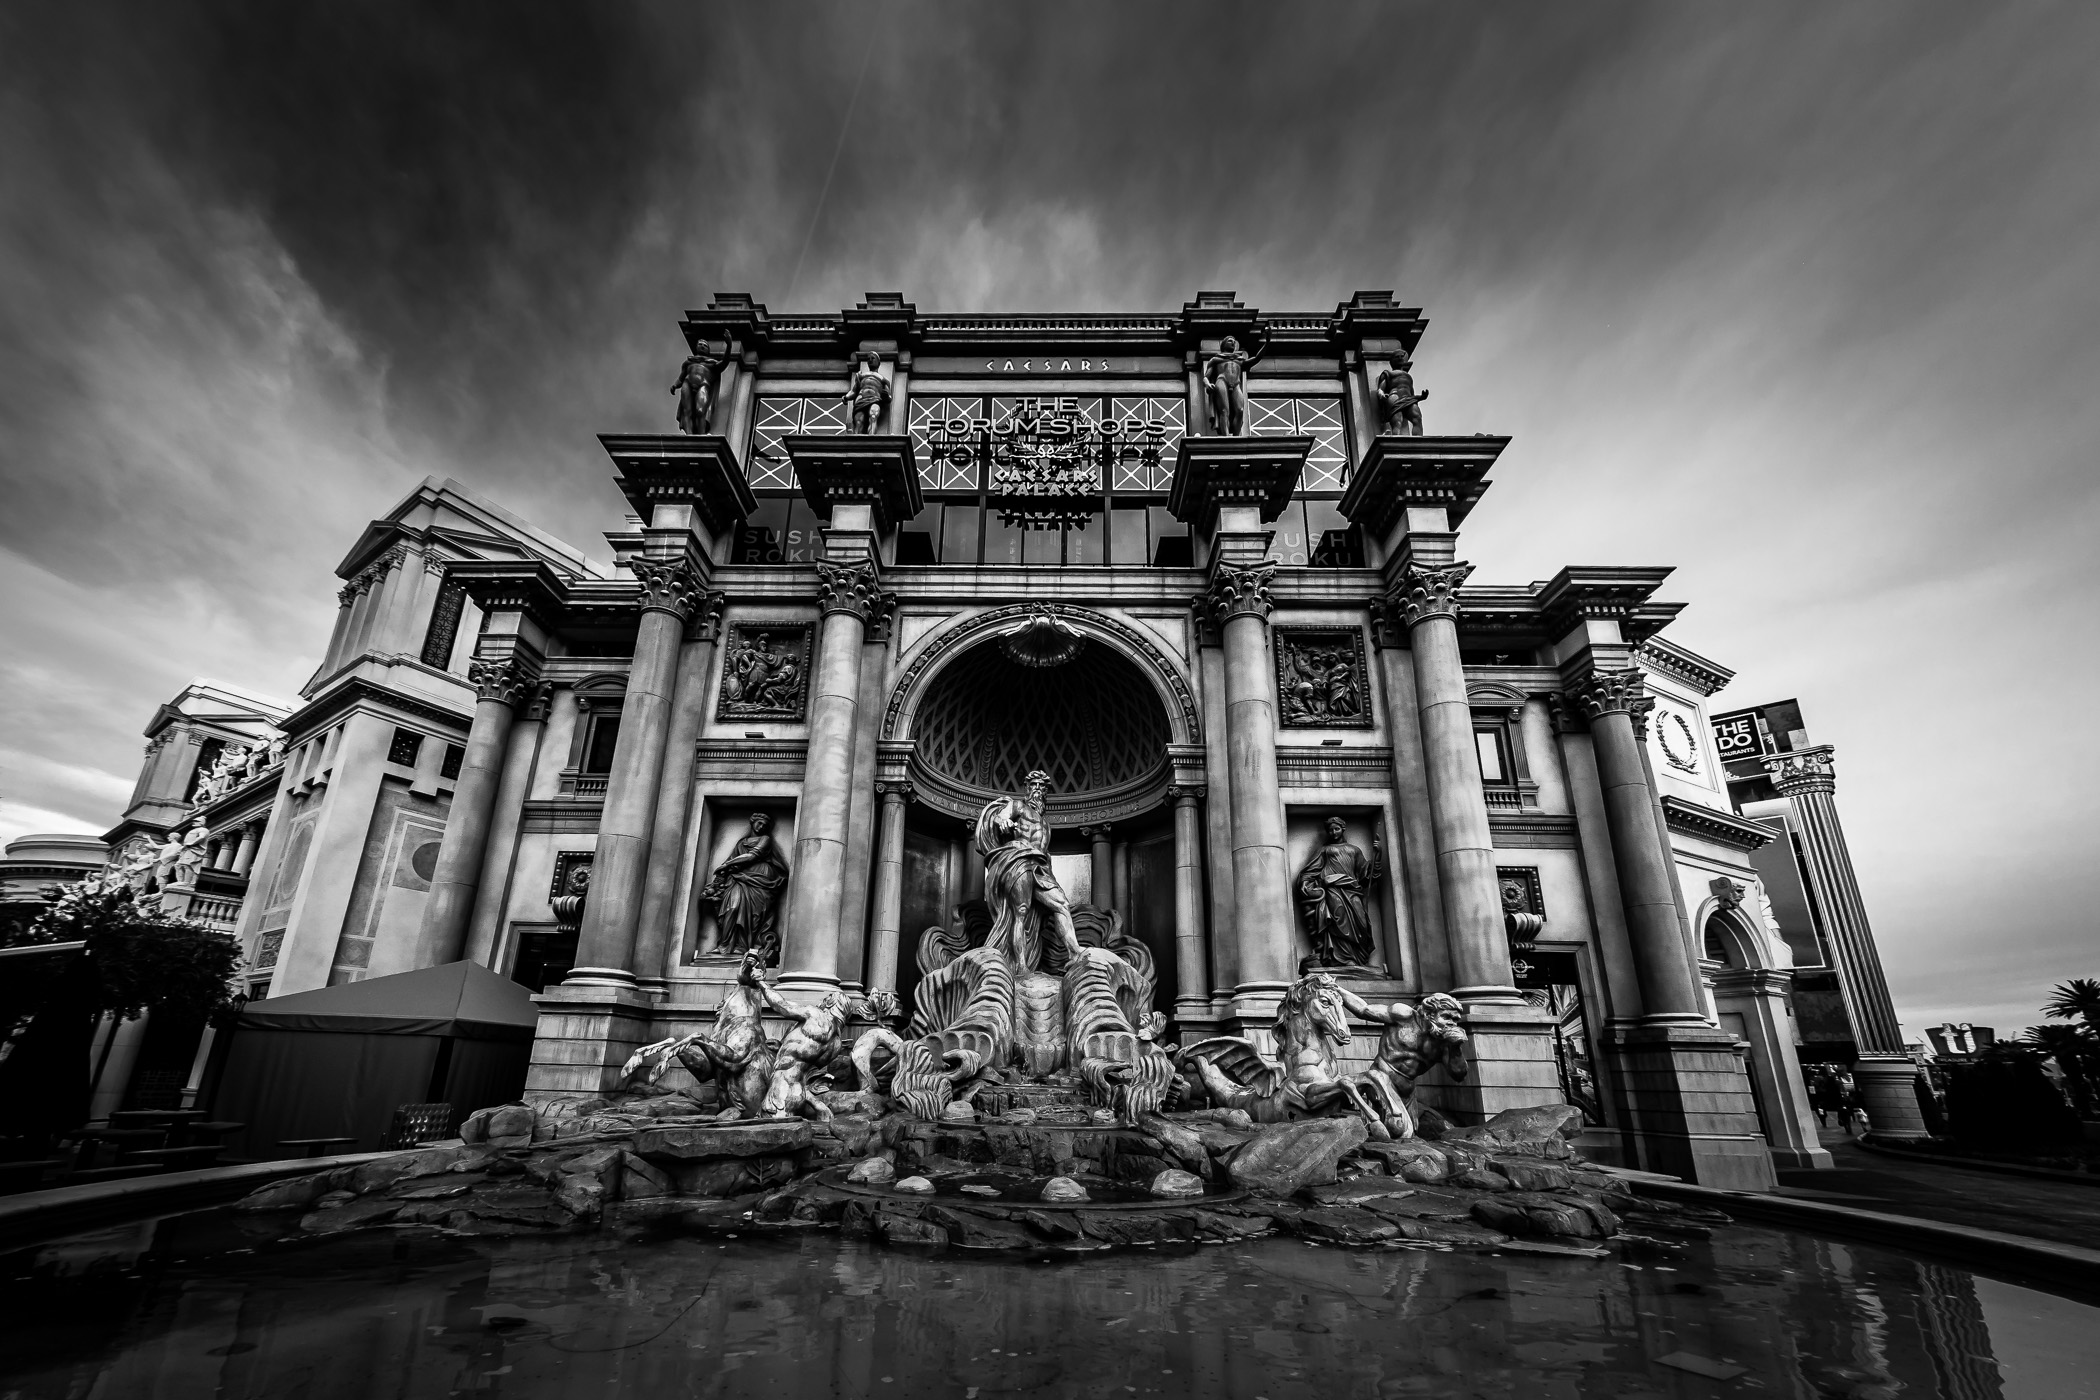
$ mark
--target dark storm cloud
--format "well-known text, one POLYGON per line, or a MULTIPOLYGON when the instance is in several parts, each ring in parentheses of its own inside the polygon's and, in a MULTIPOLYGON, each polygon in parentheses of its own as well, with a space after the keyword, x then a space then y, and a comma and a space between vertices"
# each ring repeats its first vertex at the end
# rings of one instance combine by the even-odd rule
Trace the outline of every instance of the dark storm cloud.
POLYGON ((718 289, 748 290, 780 312, 839 307, 869 289, 901 289, 928 310, 1169 308, 1216 286, 1270 309, 1323 309, 1359 287, 1392 287, 1433 318, 1421 363, 1437 429, 1516 435, 1465 546, 1487 578, 1541 577, 1571 559, 1677 563, 1682 640, 1744 670, 1729 700, 1801 694, 1817 734, 1840 744, 1841 799, 1906 1018, 2014 1019, 2084 955, 2084 900, 2071 883, 2094 815, 2095 740, 2062 715, 2100 682, 2085 639, 2095 598, 2096 293, 2093 53, 2100 13, 2084 7, 1860 5, 1143 6, 21 6, 0 17, 0 455, 11 491, 0 525, 7 826, 103 824, 128 790, 138 724, 192 673, 290 693, 312 667, 334 605, 327 569, 357 529, 426 473, 451 475, 588 548, 620 518, 592 433, 668 426, 676 313, 718 289), (2013 679, 2045 658, 2045 698, 2013 679))

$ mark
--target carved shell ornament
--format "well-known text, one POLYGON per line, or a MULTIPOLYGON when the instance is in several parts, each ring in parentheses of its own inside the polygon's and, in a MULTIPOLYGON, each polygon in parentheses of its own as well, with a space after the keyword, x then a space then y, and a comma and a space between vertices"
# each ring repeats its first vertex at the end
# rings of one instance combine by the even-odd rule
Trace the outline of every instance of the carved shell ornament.
POLYGON ((999 631, 996 635, 1002 653, 1015 664, 1032 669, 1055 668, 1069 663, 1084 649, 1087 639, 1084 633, 1056 616, 1048 608, 1037 607, 1016 623, 999 631))

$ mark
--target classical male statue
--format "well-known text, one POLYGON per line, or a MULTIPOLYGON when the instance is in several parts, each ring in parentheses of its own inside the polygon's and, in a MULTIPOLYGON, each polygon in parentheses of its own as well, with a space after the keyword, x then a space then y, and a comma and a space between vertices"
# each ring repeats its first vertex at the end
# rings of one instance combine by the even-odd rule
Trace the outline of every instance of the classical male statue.
POLYGON ((1468 1041, 1462 1004, 1446 993, 1424 995, 1415 1008, 1398 1001, 1384 1006, 1373 1005, 1345 987, 1339 991, 1350 1014, 1385 1027, 1373 1063, 1359 1079, 1381 1111, 1394 1140, 1406 1140, 1415 1134, 1410 1101, 1418 1080, 1437 1064, 1442 1063, 1452 1079, 1462 1081, 1469 1075, 1465 1052, 1468 1041))
POLYGON ((814 1007, 798 1007, 782 998, 759 975, 755 989, 768 1008, 792 1023, 773 1056, 770 1079, 761 1105, 762 1114, 772 1117, 806 1116, 825 1123, 833 1119, 832 1110, 809 1090, 809 1082, 826 1071, 842 1053, 842 1032, 851 1004, 845 992, 831 991, 814 1007))
POLYGON ((1388 359, 1389 368, 1379 374, 1377 383, 1381 421, 1381 435, 1423 435, 1422 417, 1418 405, 1429 396, 1427 391, 1417 391, 1411 376, 1411 358, 1405 350, 1396 350, 1388 359))
POLYGON ((976 845, 986 859, 986 899, 993 912, 993 927, 986 944, 1000 950, 1018 970, 1044 970, 1052 960, 1043 944, 1046 936, 1061 954, 1053 961, 1061 963, 1079 955, 1080 945, 1066 896, 1054 874, 1046 849, 1047 831, 1043 814, 1049 774, 1036 770, 1025 776, 1025 797, 1002 797, 984 807, 976 828, 976 845))
POLYGON ((879 373, 880 357, 872 351, 863 351, 855 356, 856 369, 852 376, 845 396, 850 434, 871 435, 881 432, 892 393, 891 384, 879 373))
POLYGON ((1297 901, 1304 931, 1312 946, 1314 965, 1329 967, 1370 967, 1378 964, 1369 912, 1368 887, 1383 876, 1382 862, 1375 853, 1369 857, 1346 838, 1346 825, 1341 817, 1330 817, 1324 825, 1325 843, 1314 850, 1296 880, 1297 901))
POLYGON ((1222 341, 1218 353, 1210 357, 1206 363, 1203 376, 1208 404, 1211 433, 1217 435, 1239 436, 1246 434, 1249 415, 1247 374, 1266 352, 1266 345, 1251 356, 1241 351, 1236 337, 1226 336, 1222 341))
POLYGON ((716 404, 717 374, 726 360, 709 355, 704 341, 683 363, 670 391, 678 396, 677 422, 681 432, 694 435, 712 432, 712 419, 716 404))
POLYGON ((712 952, 720 954, 759 954, 769 963, 778 950, 777 912, 780 897, 789 876, 788 863, 771 833, 772 818, 762 811, 749 815, 749 833, 738 841, 730 856, 713 871, 699 898, 716 906, 718 931, 712 952))

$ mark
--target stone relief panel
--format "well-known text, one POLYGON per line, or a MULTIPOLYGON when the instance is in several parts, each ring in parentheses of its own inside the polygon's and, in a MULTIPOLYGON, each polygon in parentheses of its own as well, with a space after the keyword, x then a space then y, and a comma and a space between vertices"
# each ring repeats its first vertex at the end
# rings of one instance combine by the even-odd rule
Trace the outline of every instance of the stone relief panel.
POLYGON ((727 630, 717 717, 719 721, 754 720, 800 721, 805 717, 814 628, 810 623, 776 624, 732 624, 727 630))
POLYGON ((1361 628, 1275 627, 1274 648, 1281 726, 1291 728, 1370 727, 1372 723, 1366 684, 1366 651, 1361 628))

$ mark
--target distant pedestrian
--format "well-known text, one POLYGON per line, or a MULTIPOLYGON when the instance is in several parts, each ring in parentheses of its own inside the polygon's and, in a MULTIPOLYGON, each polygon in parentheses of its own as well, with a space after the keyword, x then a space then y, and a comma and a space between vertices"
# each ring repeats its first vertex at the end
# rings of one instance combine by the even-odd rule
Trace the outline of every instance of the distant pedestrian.
POLYGON ((1810 1100, 1821 1127, 1841 1126, 1844 1107, 1843 1091, 1834 1074, 1825 1068, 1815 1074, 1810 1090, 1810 1100))

